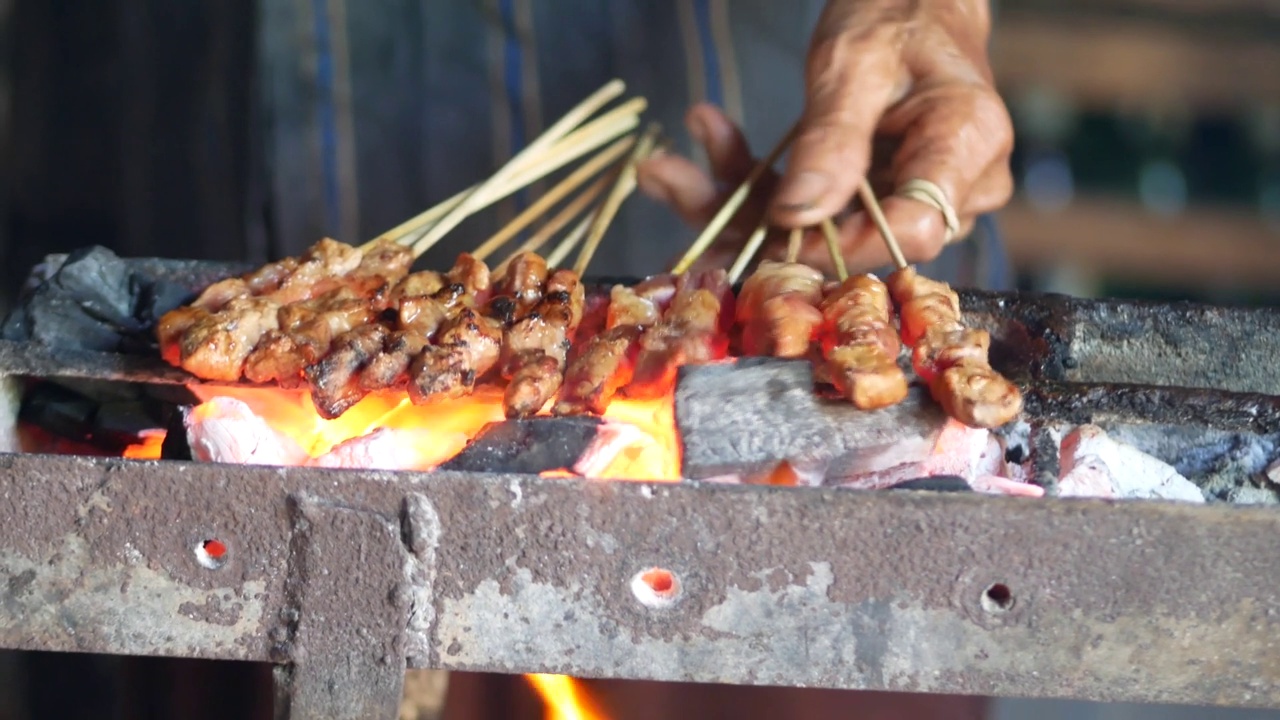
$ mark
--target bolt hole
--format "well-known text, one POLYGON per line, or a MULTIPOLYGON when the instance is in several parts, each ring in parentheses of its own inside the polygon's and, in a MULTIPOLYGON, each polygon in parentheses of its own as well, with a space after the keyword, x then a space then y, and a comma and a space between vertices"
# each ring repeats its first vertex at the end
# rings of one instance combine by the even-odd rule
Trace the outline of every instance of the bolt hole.
POLYGON ((1006 612, 1012 609, 1015 603, 1014 595, 1008 586, 1002 583, 995 583, 986 588, 981 598, 981 605, 986 612, 997 614, 1006 612))
POLYGON ((632 579, 631 589, 636 598, 645 606, 653 608, 664 608, 674 604, 681 594, 681 584, 678 577, 668 569, 655 567, 640 572, 632 579))
POLYGON ((224 542, 215 538, 200 541, 194 549, 195 556, 199 564, 206 569, 215 570, 223 566, 227 560, 228 548, 224 542))

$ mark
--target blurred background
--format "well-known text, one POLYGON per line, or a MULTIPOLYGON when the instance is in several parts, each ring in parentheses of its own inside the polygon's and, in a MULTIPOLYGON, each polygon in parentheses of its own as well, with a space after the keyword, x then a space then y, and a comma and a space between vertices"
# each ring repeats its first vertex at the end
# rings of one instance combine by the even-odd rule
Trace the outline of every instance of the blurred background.
MULTIPOLYGON (((1017 196, 998 218, 1022 288, 1088 296, 1119 296, 1267 305, 1280 301, 1280 52, 1280 2, 1273 0, 1012 0, 999 3, 991 50, 995 73, 1017 124, 1017 196)), ((95 243, 125 255, 258 260, 274 254, 268 232, 271 209, 261 198, 258 138, 254 136, 254 0, 101 2, 97 0, 0 0, 0 309, 41 256, 95 243)), ((164 661, 0 655, 0 720, 47 717, 169 717, 182 691, 190 707, 220 708, 221 717, 245 717, 268 696, 260 675, 232 665, 187 664, 188 673, 164 661), (187 692, 195 676, 255 688, 238 697, 187 692)), ((1066 720, 1160 718, 1280 718, 1271 713, 1002 700, 993 715, 1000 719, 1066 720)))

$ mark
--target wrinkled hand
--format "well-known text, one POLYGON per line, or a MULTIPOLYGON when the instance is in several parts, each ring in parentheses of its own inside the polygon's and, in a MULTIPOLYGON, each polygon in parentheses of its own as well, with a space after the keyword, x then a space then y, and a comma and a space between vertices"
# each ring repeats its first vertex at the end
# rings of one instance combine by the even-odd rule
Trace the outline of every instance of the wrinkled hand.
MULTIPOLYGON (((853 202, 862 179, 868 176, 908 261, 925 262, 939 255, 947 235, 944 220, 937 208, 892 194, 913 177, 933 181, 946 195, 962 222, 958 237, 966 236, 978 215, 1001 208, 1011 196, 1013 185, 1009 162, 1013 139, 1010 118, 993 84, 985 49, 990 25, 988 0, 832 0, 826 7, 812 39, 806 71, 806 104, 783 177, 768 173, 734 222, 698 266, 726 266, 764 214, 775 228, 810 227, 827 218, 838 218, 843 255, 851 272, 885 265, 890 258, 870 217, 853 202)), ((641 191, 671 205, 687 222, 702 228, 755 163, 740 131, 718 109, 704 105, 692 108, 686 119, 691 135, 707 149, 710 177, 688 159, 668 154, 653 157, 639 169, 641 191)), ((829 272, 832 264, 820 233, 809 231, 800 260, 829 272)), ((773 233, 762 255, 777 258, 785 252, 785 233, 773 233)))

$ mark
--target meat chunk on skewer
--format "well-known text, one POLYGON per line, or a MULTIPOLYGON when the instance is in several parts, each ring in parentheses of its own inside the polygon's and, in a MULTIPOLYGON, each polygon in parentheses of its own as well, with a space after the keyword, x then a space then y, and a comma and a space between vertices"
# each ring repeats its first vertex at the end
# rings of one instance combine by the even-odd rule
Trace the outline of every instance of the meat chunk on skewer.
POLYGON ((461 397, 473 389, 477 381, 492 369, 499 360, 504 329, 501 322, 469 308, 464 308, 457 317, 449 322, 436 345, 428 347, 412 363, 410 369, 411 382, 408 387, 411 401, 416 404, 428 404, 436 401, 461 397))
POLYGON ((572 336, 582 319, 585 293, 577 274, 570 270, 556 270, 547 280, 542 301, 527 315, 516 322, 506 333, 503 351, 503 374, 510 379, 504 397, 504 409, 508 417, 526 417, 538 413, 560 388, 572 336))
POLYGON ((908 385, 905 374, 897 364, 900 345, 891 322, 890 302, 886 286, 875 276, 867 274, 850 277, 831 290, 821 304, 824 326, 821 333, 827 377, 837 389, 857 407, 866 410, 880 409, 901 402, 908 395, 908 385))
POLYGON ((889 281, 890 291, 900 310, 902 339, 913 346, 913 364, 918 375, 929 383, 931 394, 950 416, 972 427, 985 428, 999 427, 1013 420, 1022 411, 1023 401, 1020 389, 989 366, 989 335, 984 331, 965 327, 962 321, 958 298, 948 285, 919 276, 912 267, 894 272, 889 281))
POLYGON ((737 300, 736 319, 742 327, 742 348, 745 354, 793 358, 802 357, 810 350, 810 345, 823 321, 822 313, 816 307, 822 299, 824 278, 821 273, 803 264, 768 261, 762 261, 756 271, 745 281, 737 300))
POLYGON ((363 252, 359 263, 350 275, 354 278, 378 277, 388 284, 398 283, 407 276, 414 260, 411 248, 399 244, 394 241, 384 239, 375 243, 363 252))
POLYGON ((208 380, 234 382, 241 378, 245 362, 264 335, 278 327, 279 304, 270 298, 246 296, 233 300, 221 311, 200 317, 182 334, 180 344, 180 367, 196 376, 208 380))
POLYGON ((247 358, 244 368, 244 377, 252 382, 265 383, 275 381, 286 387, 294 387, 302 381, 302 374, 307 366, 317 362, 329 352, 335 338, 375 319, 378 313, 378 302, 372 298, 362 297, 359 291, 348 285, 314 300, 305 301, 281 308, 278 315, 278 329, 266 335, 247 358))
POLYGON ((632 381, 641 336, 645 330, 659 321, 666 306, 674 295, 674 276, 663 276, 649 279, 633 288, 619 285, 612 288, 605 330, 585 341, 583 348, 569 364, 564 374, 564 384, 552 412, 557 415, 603 414, 609 403, 620 389, 632 381))
POLYGON ((339 417, 365 397, 367 393, 357 381, 360 370, 383 348, 387 330, 382 324, 373 323, 360 326, 342 335, 336 339, 330 352, 318 362, 307 367, 305 371, 306 378, 311 388, 312 401, 318 413, 325 419, 333 419, 339 417))
POLYGON ((701 364, 725 358, 728 347, 728 331, 734 316, 733 295, 724 270, 715 271, 680 277, 670 306, 661 321, 642 336, 633 378, 624 390, 629 397, 652 398, 663 396, 672 390, 679 367, 686 364, 701 364))
POLYGON ((532 310, 542 298, 548 274, 548 269, 545 259, 531 252, 517 254, 508 264, 505 274, 495 289, 495 294, 511 296, 516 302, 517 318, 532 310))

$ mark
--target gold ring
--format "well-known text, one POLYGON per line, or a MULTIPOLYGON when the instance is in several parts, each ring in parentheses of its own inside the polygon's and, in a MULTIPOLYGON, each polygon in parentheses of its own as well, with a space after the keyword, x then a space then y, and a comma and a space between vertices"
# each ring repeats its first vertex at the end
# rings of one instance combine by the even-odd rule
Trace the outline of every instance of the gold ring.
POLYGON ((955 211, 943 190, 936 184, 930 181, 918 178, 909 180, 899 187, 895 194, 900 197, 916 200, 934 208, 942 214, 946 231, 943 244, 949 244, 956 240, 960 229, 960 222, 955 211))

